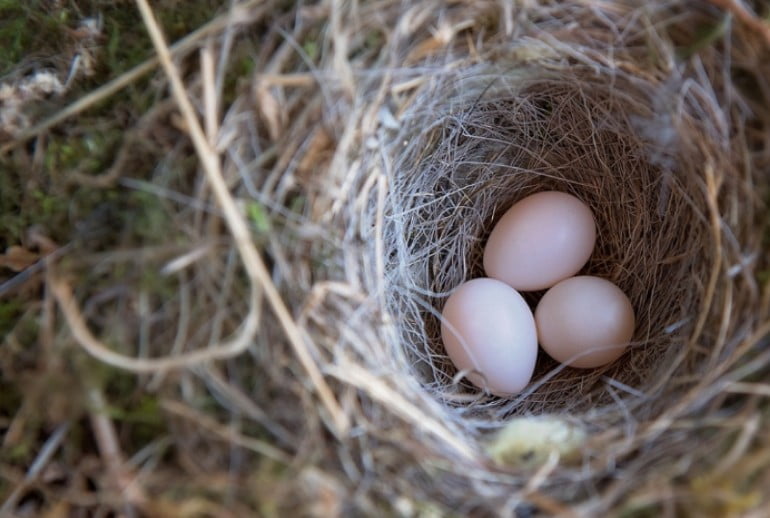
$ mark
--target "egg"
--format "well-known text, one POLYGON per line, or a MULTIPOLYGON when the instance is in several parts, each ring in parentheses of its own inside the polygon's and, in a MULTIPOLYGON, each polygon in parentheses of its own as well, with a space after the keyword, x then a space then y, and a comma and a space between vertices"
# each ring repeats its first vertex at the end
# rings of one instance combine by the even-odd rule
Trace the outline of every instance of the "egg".
POLYGON ((477 278, 461 284, 448 298, 442 312, 441 335, 448 356, 459 370, 469 370, 467 377, 473 384, 494 394, 502 396, 516 394, 524 389, 532 377, 537 355, 537 338, 534 317, 530 308, 518 292, 503 282, 487 278, 477 278))
POLYGON ((505 212, 491 232, 484 251, 483 264, 487 276, 499 280, 520 291, 532 291, 546 289, 560 281, 574 275, 585 265, 593 250, 596 238, 596 227, 592 212, 586 204, 570 194, 554 191, 544 191, 529 196, 516 203, 505 212))
POLYGON ((578 276, 561 281, 545 293, 534 312, 540 346, 552 357, 562 363, 579 368, 595 368, 612 362, 622 355, 632 337, 635 326, 634 310, 630 301, 619 287, 607 280, 591 276, 578 276))

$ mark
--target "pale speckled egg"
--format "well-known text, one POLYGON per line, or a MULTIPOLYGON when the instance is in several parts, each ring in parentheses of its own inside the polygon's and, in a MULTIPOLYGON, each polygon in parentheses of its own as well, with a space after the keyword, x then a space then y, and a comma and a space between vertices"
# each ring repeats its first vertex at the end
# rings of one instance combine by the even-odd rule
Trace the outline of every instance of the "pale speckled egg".
POLYGON ((519 291, 534 291, 548 288, 560 281, 576 274, 587 262, 593 250, 596 239, 596 228, 593 215, 589 207, 577 198, 569 194, 555 191, 544 191, 529 196, 519 201, 506 211, 491 232, 484 251, 483 264, 487 276, 504 282, 519 291))
POLYGON ((442 311, 441 334, 447 354, 459 370, 470 370, 466 377, 475 385, 497 395, 505 396, 515 394, 523 390, 532 378, 537 356, 537 338, 534 318, 531 310, 521 295, 515 290, 503 282, 487 278, 477 278, 460 285, 449 297, 442 311))
POLYGON ((561 281, 546 292, 535 310, 535 318, 540 346, 552 357, 559 362, 578 368, 594 368, 613 362, 624 353, 633 334, 635 326, 635 317, 631 302, 619 287, 607 280, 591 276, 578 276, 561 281))

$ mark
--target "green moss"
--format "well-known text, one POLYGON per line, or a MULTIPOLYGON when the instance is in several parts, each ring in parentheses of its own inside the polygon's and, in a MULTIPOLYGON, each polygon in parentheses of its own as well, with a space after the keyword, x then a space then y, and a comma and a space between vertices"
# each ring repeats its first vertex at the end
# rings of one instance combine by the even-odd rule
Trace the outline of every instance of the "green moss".
POLYGON ((162 412, 158 400, 153 395, 145 394, 132 406, 121 411, 116 417, 124 421, 138 423, 153 425, 158 425, 162 423, 162 412))
MULTIPOLYGON (((80 355, 75 367, 85 381, 86 386, 98 388, 102 392, 106 405, 105 413, 112 420, 121 426, 125 445, 132 449, 140 448, 160 436, 166 434, 166 423, 156 395, 142 391, 136 375, 101 363, 85 355, 80 355)), ((96 411, 91 407, 89 411, 96 411)))
POLYGON ((67 2, 48 2, 41 0, 0 0, 0 43, 0 76, 4 75, 24 59, 51 58, 56 59, 68 37, 67 32, 72 16, 67 2))
POLYGON ((63 244, 73 238, 73 225, 93 211, 97 206, 105 202, 110 193, 110 189, 74 188, 67 183, 72 171, 97 174, 109 167, 121 137, 117 130, 105 131, 90 130, 78 135, 51 135, 43 151, 42 167, 32 170, 26 160, 15 161, 11 159, 0 160, 0 215, 0 248, 21 244, 27 230, 34 225, 41 225, 51 238, 63 244))
POLYGON ((11 383, 7 380, 0 380, 0 416, 10 417, 15 414, 18 409, 21 405, 22 399, 21 393, 19 391, 19 387, 11 383))
POLYGON ((23 302, 17 299, 12 299, 8 300, 0 301, 0 336, 5 336, 16 324, 23 311, 23 302))
POLYGON ((47 172, 55 176, 59 171, 77 170, 83 173, 97 173, 108 167, 123 137, 123 133, 116 128, 85 130, 82 134, 74 135, 64 135, 53 138, 46 148, 45 161, 47 172))
POLYGON ((106 49, 106 61, 110 74, 118 74, 135 66, 152 56, 152 48, 149 40, 144 31, 136 30, 143 23, 138 13, 127 10, 120 10, 116 12, 108 12, 104 28, 107 40, 106 49), (133 24, 134 30, 129 30, 133 24))
POLYGON ((252 201, 247 206, 247 214, 254 228, 258 234, 266 234, 270 232, 272 225, 268 214, 263 205, 256 201, 252 201))
MULTIPOLYGON (((105 47, 106 54, 105 65, 102 71, 103 75, 114 77, 139 64, 153 55, 154 51, 138 9, 131 3, 114 1, 98 7, 104 21, 105 47)), ((212 19, 222 8, 222 2, 213 0, 197 0, 181 2, 174 0, 163 0, 158 2, 153 2, 153 9, 167 39, 170 44, 183 37, 212 19)), ((96 78, 96 82, 103 78, 96 78)))
POLYGON ((307 202, 307 198, 303 195, 299 194, 292 197, 289 202, 289 210, 294 213, 300 215, 304 215, 306 208, 307 202))
POLYGON ((311 62, 315 62, 318 57, 320 52, 318 44, 316 40, 309 40, 304 43, 302 47, 305 53, 311 62))
POLYGON ((18 243, 24 229, 24 218, 20 213, 20 199, 22 195, 22 180, 20 175, 16 173, 10 162, 0 159, 0 214, 3 214, 0 218, 0 251, 4 251, 9 246, 18 243))
POLYGON ((5 323, 9 326, 9 331, 13 330, 14 336, 16 341, 29 351, 31 351, 37 342, 39 330, 39 322, 38 315, 34 312, 25 312, 19 311, 17 314, 15 311, 13 316, 7 319, 5 323))
POLYGON ((237 44, 233 50, 231 59, 228 64, 228 68, 223 86, 222 99, 223 106, 229 106, 237 97, 242 91, 242 87, 248 86, 255 70, 255 60, 251 54, 252 49, 259 45, 254 42, 242 41, 237 44))
POLYGON ((194 29, 206 23, 214 18, 216 14, 222 10, 223 2, 219 0, 198 0, 181 2, 177 0, 166 0, 157 3, 154 7, 156 15, 168 39, 174 41, 186 35, 194 29))
POLYGON ((160 198, 154 194, 136 190, 127 195, 127 208, 129 212, 129 219, 125 223, 134 227, 138 238, 146 245, 167 241, 171 231, 169 215, 160 198))
MULTIPOLYGON (((175 296, 179 280, 159 275, 156 268, 142 268, 131 262, 105 263, 94 269, 81 264, 83 254, 166 243, 182 234, 171 216, 167 200, 150 193, 120 186, 100 188, 71 184, 72 172, 100 175, 111 167, 128 131, 164 96, 154 78, 163 76, 159 70, 46 133, 45 138, 32 140, 0 159, 0 253, 9 245, 22 244, 31 225, 41 225, 47 235, 62 245, 72 245, 76 253, 63 255, 57 265, 76 285, 89 287, 77 293, 84 300, 105 284, 121 283, 150 294, 151 305, 175 296)), ((69 347, 54 349, 64 354, 46 370, 39 343, 39 292, 16 297, 0 301, 0 337, 11 331, 24 350, 7 350, 6 364, 20 371, 18 379, 0 380, 0 415, 11 418, 23 406, 32 410, 26 428, 30 439, 0 452, 0 460, 26 467, 39 450, 41 437, 47 436, 52 426, 66 419, 73 423, 61 452, 74 465, 95 446, 86 414, 89 410, 84 395, 89 387, 98 387, 104 395, 108 414, 119 429, 121 447, 130 453, 169 432, 156 395, 143 389, 145 380, 96 361, 66 339, 69 347), (39 395, 34 397, 21 380, 31 379, 40 386, 39 395)), ((79 0, 75 2, 51 2, 47 0, 0 0, 0 77, 7 73, 28 74, 31 64, 53 67, 63 82, 80 43, 74 31, 86 16, 103 19, 102 37, 87 46, 94 59, 94 75, 79 75, 65 96, 32 103, 24 109, 32 121, 40 121, 155 54, 135 3, 122 0, 79 0)), ((159 0, 151 2, 169 42, 178 40, 210 20, 228 4, 219 0, 159 0)), ((198 160, 192 153, 185 159, 174 157, 174 170, 157 174, 164 158, 143 147, 132 154, 123 175, 186 192, 198 160)), ((254 72, 254 46, 240 43, 234 48, 225 83, 225 104, 254 72)), ((127 347, 117 341, 118 332, 99 327, 99 319, 92 320, 93 331, 118 351, 127 347)), ((259 208, 251 214, 256 232, 265 232, 270 223, 265 209, 259 208)), ((213 398, 201 405, 213 415, 222 408, 213 398)), ((188 64, 197 68, 197 56, 193 53, 188 64)))
POLYGON ((139 282, 140 289, 152 296, 158 302, 170 300, 177 295, 178 283, 176 277, 163 275, 156 269, 149 268, 143 270, 139 282))
POLYGON ((22 463, 27 459, 31 457, 31 443, 27 441, 23 441, 3 451, 2 456, 2 460, 12 463, 22 463))

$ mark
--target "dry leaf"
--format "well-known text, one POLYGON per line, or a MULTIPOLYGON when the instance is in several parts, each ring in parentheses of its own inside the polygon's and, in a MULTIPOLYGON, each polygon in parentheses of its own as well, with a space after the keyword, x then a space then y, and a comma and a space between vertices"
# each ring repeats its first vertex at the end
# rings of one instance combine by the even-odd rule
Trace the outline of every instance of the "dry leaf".
POLYGON ((332 154, 333 146, 334 142, 326 130, 319 126, 313 133, 306 151, 298 163, 296 175, 302 180, 306 180, 312 176, 312 174, 320 170, 329 160, 332 154))
POLYGON ((0 267, 8 268, 16 272, 20 272, 38 261, 40 257, 39 254, 30 251, 20 246, 12 246, 6 249, 6 253, 0 256, 0 267))
POLYGON ((268 86, 262 81, 256 83, 255 91, 256 103, 261 116, 266 125, 271 140, 275 141, 283 133, 286 122, 285 112, 282 107, 279 101, 268 86))

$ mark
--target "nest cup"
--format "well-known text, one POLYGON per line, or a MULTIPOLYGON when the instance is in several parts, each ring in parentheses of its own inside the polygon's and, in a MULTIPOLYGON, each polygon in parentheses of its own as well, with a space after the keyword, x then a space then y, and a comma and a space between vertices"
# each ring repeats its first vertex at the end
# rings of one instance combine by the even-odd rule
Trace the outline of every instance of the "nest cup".
MULTIPOLYGON (((628 294, 637 313, 637 328, 629 352, 611 366, 587 371, 563 368, 542 353, 531 388, 509 402, 481 397, 470 405, 491 420, 515 413, 591 412, 615 402, 613 389, 636 396, 625 404, 643 412, 670 404, 671 377, 705 373, 735 350, 711 327, 723 319, 722 292, 728 282, 736 302, 747 309, 757 304, 757 290, 751 268, 735 271, 726 279, 725 269, 745 262, 745 243, 756 246, 754 213, 758 199, 731 145, 719 98, 702 87, 683 93, 685 77, 642 78, 589 61, 564 64, 559 54, 544 63, 506 68, 480 65, 435 79, 424 94, 425 104, 417 103, 404 116, 407 126, 390 151, 395 155, 389 202, 386 254, 389 259, 390 311, 403 323, 402 343, 410 353, 421 381, 442 400, 467 406, 467 394, 480 391, 458 380, 441 344, 439 314, 447 293, 467 279, 484 276, 481 258, 486 239, 500 215, 519 199, 539 191, 556 190, 572 193, 591 207, 597 222, 597 248, 582 273, 608 278, 628 294), (738 215, 732 222, 724 221, 725 212, 738 215), (725 225, 734 243, 725 243, 725 225)), ((541 294, 526 294, 533 308, 541 294)))
MULTIPOLYGON (((644 33, 625 26, 635 7, 618 5, 606 11, 571 4, 563 10, 533 7, 512 35, 484 39, 482 55, 473 55, 459 36, 434 56, 388 74, 366 73, 352 96, 363 104, 339 126, 342 137, 328 172, 348 165, 347 195, 321 204, 343 208, 324 216, 345 234, 340 257, 346 277, 363 290, 353 320, 331 302, 319 334, 333 343, 329 371, 361 397, 364 419, 414 447, 385 446, 388 469, 400 474, 384 492, 474 509, 515 509, 532 476, 531 447, 518 448, 506 467, 488 467, 480 480, 468 481, 463 470, 475 468, 491 431, 517 419, 550 416, 587 434, 576 449, 582 468, 559 462, 539 484, 565 502, 585 502, 591 513, 614 507, 623 492, 658 478, 660 466, 678 456, 705 458, 725 449, 713 442, 694 447, 695 424, 685 433, 671 423, 686 416, 705 416, 729 407, 718 394, 728 383, 765 368, 762 360, 741 371, 740 366, 756 356, 768 309, 757 279, 767 263, 763 248, 767 184, 767 98, 732 81, 744 70, 769 71, 757 35, 737 28, 729 47, 715 46, 685 60, 699 23, 715 23, 716 10, 679 12, 664 6, 643 12, 652 25, 644 33), (630 348, 618 362, 592 371, 564 368, 541 353, 532 385, 511 400, 485 394, 462 378, 447 357, 440 340, 440 311, 449 293, 465 280, 483 276, 482 257, 484 243, 499 216, 516 201, 543 189, 569 192, 591 206, 599 229, 595 252, 582 272, 611 280, 628 294, 637 314, 637 328, 630 348), (414 466, 437 455, 456 466, 440 477, 423 478, 397 461, 414 466), (392 81, 418 84, 406 94, 382 95, 392 81), (361 132, 361 148, 344 146, 351 127, 361 132), (625 470, 625 482, 608 483, 619 470, 625 470), (595 493, 596 487, 610 487, 613 491, 595 493), (584 30, 569 24, 578 18, 584 30)), ((410 58, 415 49, 409 37, 396 31, 383 54, 410 58)), ((533 306, 542 294, 526 295, 533 306)), ((485 16, 482 9, 462 12, 485 16)))

